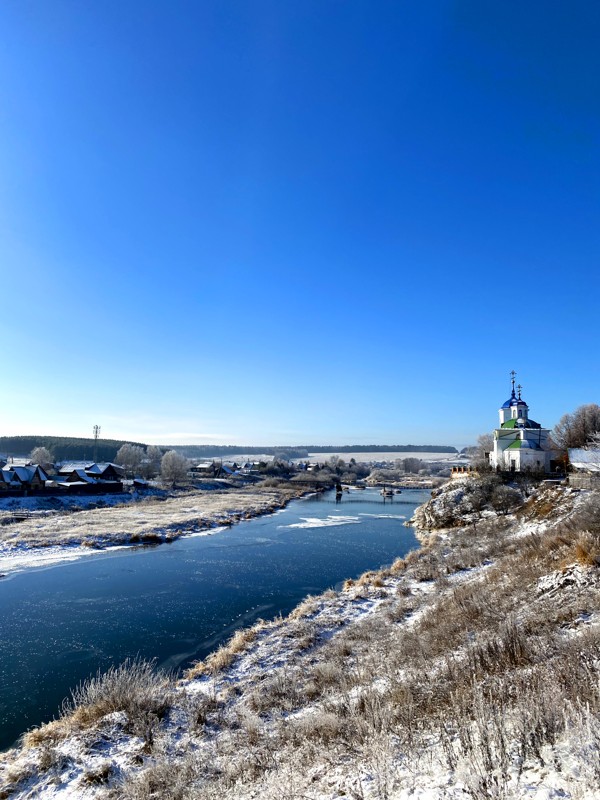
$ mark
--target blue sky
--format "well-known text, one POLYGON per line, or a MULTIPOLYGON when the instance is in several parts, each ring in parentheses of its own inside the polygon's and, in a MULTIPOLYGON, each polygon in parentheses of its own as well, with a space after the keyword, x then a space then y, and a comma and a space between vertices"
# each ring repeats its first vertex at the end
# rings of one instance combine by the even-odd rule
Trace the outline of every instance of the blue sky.
POLYGON ((358 2, 354 0, 142 1, 6 0, 0 5, 0 308, 4 334, 1 375, 4 403, 0 434, 88 435, 98 423, 104 436, 160 443, 413 443, 466 444, 495 426, 498 406, 509 395, 509 370, 516 369, 533 417, 551 428, 563 413, 600 399, 597 353, 600 154, 600 7, 596 2, 537 0, 526 2, 358 2))

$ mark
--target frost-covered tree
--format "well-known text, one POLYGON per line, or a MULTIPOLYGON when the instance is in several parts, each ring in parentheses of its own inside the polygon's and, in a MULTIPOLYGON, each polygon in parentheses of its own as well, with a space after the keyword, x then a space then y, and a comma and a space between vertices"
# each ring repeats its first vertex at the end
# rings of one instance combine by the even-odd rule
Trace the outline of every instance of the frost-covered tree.
POLYGON ((151 445, 147 447, 146 453, 146 457, 149 461, 156 469, 157 473, 159 471, 163 455, 163 451, 159 446, 151 445))
POLYGON ((584 447, 596 434, 600 433, 600 406, 592 403, 581 406, 572 413, 563 415, 553 430, 552 438, 557 448, 564 451, 570 448, 584 447))
POLYGON ((188 466, 188 462, 185 457, 173 450, 164 453, 161 462, 161 480, 167 485, 173 486, 174 484, 185 480, 187 476, 188 466))
POLYGON ((120 448, 116 455, 115 459, 116 463, 124 468, 127 474, 134 475, 138 470, 141 464, 145 454, 143 448, 139 446, 130 444, 123 444, 120 448))
POLYGON ((33 449, 30 454, 30 459, 32 463, 40 465, 44 468, 53 465, 53 457, 49 450, 44 447, 40 446, 33 449))
POLYGON ((151 445, 147 447, 144 459, 140 467, 140 474, 145 478, 153 478, 160 473, 161 463, 163 455, 163 450, 157 446, 151 445))

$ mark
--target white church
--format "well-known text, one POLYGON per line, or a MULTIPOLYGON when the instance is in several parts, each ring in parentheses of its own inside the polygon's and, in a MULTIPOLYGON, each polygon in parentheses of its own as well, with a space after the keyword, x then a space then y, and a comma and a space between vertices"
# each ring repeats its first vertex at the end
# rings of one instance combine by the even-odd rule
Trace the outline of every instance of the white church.
POLYGON ((515 374, 512 370, 511 375, 512 392, 510 397, 499 409, 499 426, 494 432, 494 445, 489 457, 492 468, 502 470, 519 472, 526 470, 550 472, 550 464, 552 453, 549 437, 550 430, 542 428, 540 424, 530 418, 528 406, 521 396, 522 387, 518 385, 515 390, 515 374))

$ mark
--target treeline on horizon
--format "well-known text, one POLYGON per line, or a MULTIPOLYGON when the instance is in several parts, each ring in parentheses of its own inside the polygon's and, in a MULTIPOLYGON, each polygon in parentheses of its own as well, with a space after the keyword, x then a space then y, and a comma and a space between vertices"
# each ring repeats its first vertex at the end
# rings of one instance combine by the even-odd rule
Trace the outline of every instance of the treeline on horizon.
MULTIPOLYGON (((307 458, 310 453, 338 453, 423 452, 458 453, 457 449, 451 446, 433 445, 408 445, 308 445, 288 447, 282 446, 206 445, 184 445, 160 446, 162 450, 172 449, 190 458, 220 458, 242 454, 279 456, 285 458, 307 458)), ((28 456, 35 447, 45 447, 52 455, 55 461, 76 461, 81 460, 114 461, 118 451, 123 444, 131 444, 146 448, 147 444, 122 440, 98 439, 97 443, 91 438, 62 437, 38 435, 26 436, 0 436, 0 454, 8 456, 28 456)))
POLYGON ((49 451, 56 462, 64 461, 95 460, 99 462, 113 462, 118 451, 123 444, 135 444, 144 447, 146 446, 140 443, 106 439, 98 439, 96 444, 94 438, 81 438, 34 435, 26 436, 0 436, 0 453, 7 456, 28 456, 35 447, 44 447, 49 451))

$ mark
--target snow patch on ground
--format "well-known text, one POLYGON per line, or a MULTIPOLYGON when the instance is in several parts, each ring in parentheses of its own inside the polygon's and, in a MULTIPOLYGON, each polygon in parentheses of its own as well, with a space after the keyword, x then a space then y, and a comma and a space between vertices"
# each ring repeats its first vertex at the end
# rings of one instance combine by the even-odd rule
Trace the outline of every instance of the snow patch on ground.
POLYGON ((585 566, 576 564, 553 572, 540 578, 537 584, 537 591, 538 595, 546 594, 551 596, 567 588, 584 588, 592 586, 597 586, 599 582, 598 571, 597 567, 585 566))

